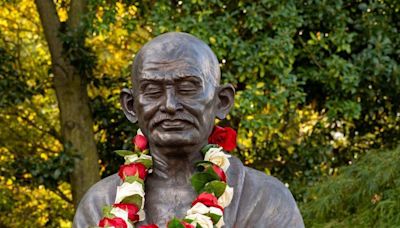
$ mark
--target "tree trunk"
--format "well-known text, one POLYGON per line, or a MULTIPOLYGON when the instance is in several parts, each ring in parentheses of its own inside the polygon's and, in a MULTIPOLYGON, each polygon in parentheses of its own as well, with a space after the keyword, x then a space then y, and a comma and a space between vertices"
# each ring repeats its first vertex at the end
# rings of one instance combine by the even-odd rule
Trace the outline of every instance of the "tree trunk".
POLYGON ((67 77, 63 77, 59 69, 55 69, 58 67, 53 67, 55 76, 54 81, 54 86, 56 91, 60 112, 62 133, 64 140, 64 146, 66 150, 74 154, 78 154, 81 158, 75 162, 75 166, 71 178, 72 192, 74 204, 76 206, 88 188, 99 180, 99 167, 96 146, 94 139, 92 115, 89 106, 89 101, 86 88, 86 83, 79 75, 74 72, 66 72, 70 75, 67 77))
MULTIPOLYGON (((89 100, 87 92, 87 84, 85 75, 80 75, 79 71, 71 63, 66 54, 68 50, 64 50, 63 42, 60 38, 60 30, 61 26, 53 0, 36 0, 35 2, 39 13, 46 40, 48 44, 52 59, 52 70, 54 74, 54 87, 56 92, 60 114, 61 129, 63 138, 64 149, 70 153, 79 155, 80 159, 76 160, 74 168, 71 177, 71 183, 74 206, 76 207, 88 188, 99 180, 99 168, 97 150, 93 130, 93 120, 89 105, 89 100)), ((76 30, 79 23, 77 19, 83 14, 83 10, 85 6, 84 1, 80 0, 76 1, 72 0, 69 17, 74 19, 69 21, 67 31, 71 31, 76 30)))

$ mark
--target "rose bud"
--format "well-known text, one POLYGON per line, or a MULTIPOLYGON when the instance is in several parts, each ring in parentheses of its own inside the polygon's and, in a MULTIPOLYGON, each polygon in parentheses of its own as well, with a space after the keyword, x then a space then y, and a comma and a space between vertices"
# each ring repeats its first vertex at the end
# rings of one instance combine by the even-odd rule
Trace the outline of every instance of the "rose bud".
POLYGON ((107 218, 107 217, 100 220, 99 225, 99 227, 108 227, 123 228, 127 228, 127 224, 126 223, 123 219, 118 217, 112 218, 107 218))
POLYGON ((222 207, 218 204, 218 200, 213 194, 209 193, 203 192, 192 202, 192 206, 194 206, 196 203, 200 202, 209 207, 215 207, 221 209, 223 211, 224 211, 223 207, 222 207))
POLYGON ((184 221, 182 221, 181 224, 184 225, 185 228, 195 228, 195 226, 184 221))
POLYGON ((136 205, 128 203, 119 203, 117 204, 113 204, 113 207, 117 207, 128 212, 128 218, 133 222, 137 222, 139 219, 139 215, 137 214, 139 210, 139 209, 136 205))
POLYGON ((222 168, 221 168, 218 166, 214 164, 212 166, 213 171, 217 174, 221 181, 225 182, 226 184, 226 177, 225 173, 222 168))
POLYGON ((143 164, 139 163, 130 163, 132 164, 122 165, 121 164, 118 174, 123 181, 124 181, 127 176, 137 176, 144 181, 147 175, 146 167, 143 164))
POLYGON ((137 134, 132 140, 132 142, 135 146, 139 148, 140 151, 145 151, 143 150, 147 149, 147 143, 148 143, 146 138, 145 136, 141 134, 137 134))

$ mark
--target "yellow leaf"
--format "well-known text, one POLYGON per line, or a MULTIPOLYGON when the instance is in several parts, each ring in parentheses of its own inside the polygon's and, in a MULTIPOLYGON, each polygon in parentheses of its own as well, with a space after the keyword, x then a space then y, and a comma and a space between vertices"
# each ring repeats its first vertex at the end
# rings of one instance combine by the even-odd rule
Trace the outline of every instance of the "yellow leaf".
POLYGON ((47 154, 43 153, 41 153, 40 156, 42 159, 47 160, 48 158, 47 154))
POLYGON ((58 15, 60 19, 61 22, 65 22, 68 18, 68 14, 66 8, 61 8, 59 9, 58 10, 58 15))
POLYGON ((216 42, 216 38, 214 37, 210 37, 209 40, 211 44, 215 44, 216 42))

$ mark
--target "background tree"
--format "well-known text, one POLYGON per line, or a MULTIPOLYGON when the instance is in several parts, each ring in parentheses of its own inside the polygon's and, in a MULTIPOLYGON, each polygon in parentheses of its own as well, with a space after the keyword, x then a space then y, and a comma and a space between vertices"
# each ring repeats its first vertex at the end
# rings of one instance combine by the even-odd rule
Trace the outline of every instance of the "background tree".
POLYGON ((72 194, 75 206, 88 188, 99 180, 99 170, 97 150, 93 130, 93 119, 89 104, 89 98, 87 92, 87 78, 91 77, 91 68, 90 55, 87 54, 84 46, 85 38, 85 25, 84 18, 87 8, 87 1, 78 1, 72 0, 69 7, 68 18, 62 25, 58 16, 55 3, 51 0, 39 0, 35 1, 51 56, 52 66, 52 72, 54 75, 54 88, 56 92, 58 104, 60 112, 60 120, 62 140, 64 147, 68 153, 79 155, 71 175, 72 194))
POLYGON ((70 204, 71 200, 69 185, 68 170, 71 170, 71 161, 62 150, 59 131, 57 103, 48 70, 50 63, 50 56, 47 51, 45 41, 42 36, 40 23, 34 3, 30 1, 24 1, 12 2, 0 2, 1 7, 0 20, 0 45, 1 49, 0 66, 0 186, 0 227, 40 227, 44 226, 55 227, 67 225, 73 214, 70 204))

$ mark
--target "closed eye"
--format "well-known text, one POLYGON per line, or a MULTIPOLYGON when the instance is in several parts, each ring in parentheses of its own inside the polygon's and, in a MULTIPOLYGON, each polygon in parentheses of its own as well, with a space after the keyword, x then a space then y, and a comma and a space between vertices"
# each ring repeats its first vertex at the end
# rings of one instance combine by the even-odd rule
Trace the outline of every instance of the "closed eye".
POLYGON ((197 82, 189 81, 183 81, 179 82, 176 89, 177 89, 178 93, 185 95, 192 95, 197 94, 200 89, 200 84, 199 86, 197 82))
POLYGON ((162 95, 163 91, 163 89, 161 85, 151 84, 146 84, 142 89, 143 96, 144 95, 153 98, 160 97, 162 95))

